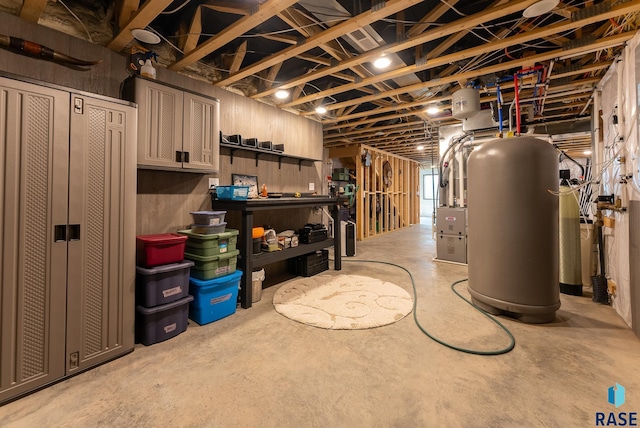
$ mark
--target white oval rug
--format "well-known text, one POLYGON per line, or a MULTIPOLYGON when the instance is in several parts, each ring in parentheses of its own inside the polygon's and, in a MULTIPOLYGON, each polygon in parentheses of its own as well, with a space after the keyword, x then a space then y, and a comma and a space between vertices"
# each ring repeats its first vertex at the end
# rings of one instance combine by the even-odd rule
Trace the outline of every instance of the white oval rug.
POLYGON ((341 275, 318 275, 307 278, 301 278, 284 285, 274 294, 273 303, 276 311, 288 318, 306 324, 325 329, 367 329, 391 324, 403 318, 412 311, 413 303, 412 297, 403 289, 392 283, 364 276, 339 274, 341 275))

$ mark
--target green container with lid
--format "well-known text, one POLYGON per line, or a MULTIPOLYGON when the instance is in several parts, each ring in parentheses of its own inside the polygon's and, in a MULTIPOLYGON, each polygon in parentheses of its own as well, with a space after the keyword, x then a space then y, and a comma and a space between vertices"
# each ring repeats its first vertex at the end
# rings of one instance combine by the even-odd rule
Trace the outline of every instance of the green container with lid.
POLYGON ((226 229, 225 232, 214 234, 200 234, 194 233, 190 230, 184 230, 177 232, 188 237, 185 251, 191 254, 204 257, 209 257, 232 252, 236 250, 239 231, 235 229, 226 229))
POLYGON ((191 269, 190 276, 202 280, 209 280, 224 276, 235 272, 237 264, 237 257, 239 254, 239 249, 222 254, 210 256, 201 256, 187 252, 185 252, 185 259, 192 260, 195 264, 191 269))

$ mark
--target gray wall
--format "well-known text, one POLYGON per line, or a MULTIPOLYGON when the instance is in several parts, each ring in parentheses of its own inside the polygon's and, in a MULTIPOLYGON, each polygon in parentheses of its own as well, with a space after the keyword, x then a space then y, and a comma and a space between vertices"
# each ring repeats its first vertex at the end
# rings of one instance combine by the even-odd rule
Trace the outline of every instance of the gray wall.
MULTIPOLYGON (((103 60, 88 71, 77 71, 52 62, 20 55, 0 48, 0 71, 97 94, 119 98, 121 82, 127 77, 127 57, 86 41, 22 20, 16 16, 0 12, 0 27, 4 34, 42 44, 67 55, 86 60, 103 60)), ((156 80, 218 98, 221 102, 221 130, 226 134, 238 134, 284 144, 286 154, 323 160, 322 125, 300 116, 165 69, 159 67, 156 80)), ((190 211, 210 208, 208 188, 209 178, 215 175, 145 170, 138 170, 137 199, 137 234, 172 232, 187 227, 191 222, 190 211)), ((221 153, 219 179, 221 184, 231 184, 231 173, 256 175, 260 184, 266 183, 270 192, 307 192, 311 182, 320 193, 326 193, 326 162, 304 162, 299 170, 297 163, 284 162, 279 170, 277 158, 270 156, 262 157, 256 166, 255 157, 234 156, 234 164, 230 163, 229 151, 223 149, 221 153)), ((278 230, 298 228, 310 221, 320 221, 320 214, 307 210, 297 210, 286 214, 282 212, 261 214, 255 218, 255 224, 268 224, 278 230)), ((229 214, 230 227, 239 227, 240 216, 229 214)))

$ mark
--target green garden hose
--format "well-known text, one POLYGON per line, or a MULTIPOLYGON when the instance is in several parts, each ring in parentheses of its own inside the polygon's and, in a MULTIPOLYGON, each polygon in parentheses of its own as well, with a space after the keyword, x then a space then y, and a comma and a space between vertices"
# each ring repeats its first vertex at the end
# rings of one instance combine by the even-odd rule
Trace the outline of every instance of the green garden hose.
POLYGON ((468 300, 455 289, 456 285, 463 282, 468 281, 468 279, 464 279, 456 281, 451 284, 451 289, 456 295, 496 324, 506 333, 510 340, 509 345, 502 349, 491 351, 474 350, 456 346, 446 342, 430 334, 420 323, 417 317, 417 290, 413 276, 409 270, 404 267, 394 263, 383 261, 370 260, 348 259, 342 258, 342 262, 352 262, 375 263, 389 265, 402 269, 409 275, 412 284, 414 297, 413 302, 413 315, 415 323, 420 330, 427 336, 434 341, 444 346, 457 351, 476 355, 493 356, 507 353, 514 349, 515 345, 515 339, 512 333, 498 320, 468 300))

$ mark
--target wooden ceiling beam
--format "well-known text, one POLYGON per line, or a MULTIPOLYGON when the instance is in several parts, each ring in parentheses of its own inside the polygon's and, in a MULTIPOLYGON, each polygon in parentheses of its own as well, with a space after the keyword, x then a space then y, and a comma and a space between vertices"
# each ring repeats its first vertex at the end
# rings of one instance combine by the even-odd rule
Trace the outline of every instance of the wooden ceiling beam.
MULTIPOLYGON (((279 18, 306 37, 312 37, 323 32, 325 29, 320 26, 318 22, 302 12, 292 7, 291 7, 277 15, 279 18)), ((345 60, 351 58, 351 54, 344 50, 337 40, 331 40, 318 46, 337 60, 345 60)), ((358 65, 350 68, 354 73, 361 78, 370 77, 372 74, 362 66, 358 65)), ((380 84, 373 86, 378 90, 383 91, 389 88, 380 84)))
MULTIPOLYGON (((375 132, 398 128, 405 126, 411 126, 419 124, 424 126, 424 121, 419 121, 415 121, 403 122, 403 123, 373 127, 368 128, 366 131, 370 132, 375 131, 375 132)), ((365 131, 364 129, 359 129, 350 131, 338 133, 324 133, 324 138, 330 138, 347 137, 353 135, 359 134, 365 131)))
POLYGON ((116 13, 116 17, 118 25, 117 29, 123 28, 126 24, 132 17, 137 11, 139 7, 139 0, 117 0, 115 4, 116 13))
MULTIPOLYGON (((219 86, 226 86, 271 66, 276 63, 284 61, 291 57, 307 51, 329 41, 351 32, 366 25, 370 24, 397 12, 420 2, 422 0, 388 0, 375 10, 370 10, 333 26, 325 30, 320 33, 310 37, 304 42, 296 46, 292 46, 265 58, 216 83, 219 86)), ((287 5, 279 9, 282 10, 297 2, 289 0, 279 0, 287 5)), ((533 0, 520 0, 523 1, 535 1, 533 0)), ((359 63, 355 60, 354 64, 359 63)))
POLYGON ((424 122, 420 121, 416 121, 399 124, 376 127, 372 127, 355 131, 351 131, 339 134, 334 134, 324 135, 323 139, 326 142, 331 142, 348 137, 353 138, 368 138, 375 137, 377 132, 383 132, 388 135, 392 135, 396 133, 408 130, 424 129, 424 122))
MULTIPOLYGON (((463 79, 471 79, 481 76, 501 72, 512 69, 522 67, 523 64, 546 61, 566 55, 570 55, 579 54, 582 50, 615 46, 620 46, 629 40, 633 36, 635 32, 631 31, 607 37, 598 40, 593 43, 573 49, 566 50, 560 49, 544 53, 531 56, 526 58, 518 59, 487 67, 456 74, 432 81, 422 82, 418 84, 411 85, 388 91, 383 94, 376 94, 327 106, 328 109, 335 109, 354 104, 360 104, 377 99, 424 89, 441 85, 445 83, 453 83, 463 79)), ((640 4, 640 0, 636 1, 640 4)))
POLYGON ((202 32, 202 7, 198 6, 195 11, 188 29, 186 34, 181 35, 179 41, 180 46, 183 52, 189 52, 195 49, 199 40, 200 36, 202 32))
POLYGON ((227 2, 216 0, 215 3, 203 4, 200 6, 219 12, 232 14, 245 16, 250 14, 249 8, 238 7, 236 2, 227 2))
POLYGON ((450 6, 454 6, 460 0, 448 0, 447 4, 443 3, 438 4, 428 13, 420 19, 419 23, 414 25, 413 27, 408 30, 407 35, 408 37, 412 37, 422 33, 435 23, 443 15, 450 10, 450 6))
POLYGON ((298 43, 298 37, 282 34, 263 34, 259 36, 265 39, 266 39, 275 41, 292 45, 294 45, 298 43))
POLYGON ((247 50, 247 41, 243 41, 238 48, 234 56, 230 67, 228 71, 232 73, 240 69, 242 62, 246 56, 247 50))
MULTIPOLYGON (((444 26, 432 29, 404 41, 388 44, 361 54, 356 57, 341 62, 335 66, 320 70, 310 74, 293 79, 279 86, 279 88, 285 88, 312 81, 349 67, 355 64, 361 64, 372 60, 383 53, 394 53, 411 48, 417 45, 438 39, 473 27, 509 14, 523 10, 537 0, 514 0, 501 7, 488 10, 460 19, 444 26)), ((258 98, 265 96, 270 95, 269 90, 251 97, 258 98)))
POLYGON ((37 23, 47 3, 47 0, 24 0, 20 12, 20 18, 30 22, 37 23))
MULTIPOLYGON (((244 16, 201 44, 193 50, 187 53, 179 60, 170 65, 168 68, 174 71, 179 71, 229 43, 272 17, 282 10, 296 3, 298 0, 269 0, 257 6, 255 13, 244 16)), ((268 68, 276 63, 274 63, 257 71, 268 68)))
MULTIPOLYGON (((551 35, 614 16, 627 13, 636 8, 640 7, 640 0, 616 6, 610 10, 599 15, 572 22, 563 22, 516 35, 451 54, 432 59, 420 66, 415 64, 400 68, 365 79, 359 82, 337 87, 323 93, 316 93, 295 101, 300 103, 312 101, 316 97, 322 97, 331 96, 379 81, 386 80, 456 62, 476 56, 481 53, 488 53, 537 39, 545 35, 551 35)), ((536 60, 537 54, 520 60, 520 64, 526 64, 536 60)), ((558 52, 558 56, 565 55, 561 48, 552 52, 558 52)), ((284 106, 293 107, 297 103, 291 102, 284 106)), ((257 98, 261 94, 257 94, 252 97, 257 98)), ((286 87, 286 83, 280 87, 286 87)))
POLYGON ((113 51, 120 52, 127 44, 133 40, 131 29, 144 28, 152 22, 166 7, 172 3, 172 0, 146 0, 134 15, 124 26, 120 28, 119 32, 109 43, 107 47, 113 51))

